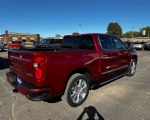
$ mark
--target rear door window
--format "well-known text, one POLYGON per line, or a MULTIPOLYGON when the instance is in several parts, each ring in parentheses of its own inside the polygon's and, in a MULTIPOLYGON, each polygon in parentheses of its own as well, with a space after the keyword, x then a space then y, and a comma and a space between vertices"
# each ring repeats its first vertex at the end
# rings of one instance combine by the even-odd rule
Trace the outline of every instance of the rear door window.
POLYGON ((126 48, 126 47, 124 43, 118 38, 116 37, 112 37, 112 39, 115 45, 116 49, 121 50, 127 49, 126 48))
POLYGON ((105 50, 114 50, 115 48, 112 42, 112 40, 110 36, 101 36, 100 34, 99 38, 101 47, 105 50))

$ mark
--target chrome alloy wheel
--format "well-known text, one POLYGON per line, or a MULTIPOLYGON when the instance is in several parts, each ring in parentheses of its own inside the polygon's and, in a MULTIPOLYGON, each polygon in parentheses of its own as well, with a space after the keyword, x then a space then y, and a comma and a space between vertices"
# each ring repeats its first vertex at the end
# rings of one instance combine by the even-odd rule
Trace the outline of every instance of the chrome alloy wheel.
POLYGON ((70 98, 72 102, 77 104, 83 101, 86 96, 88 92, 86 91, 88 91, 87 84, 84 79, 80 79, 76 81, 73 85, 70 92, 70 98))
POLYGON ((136 69, 136 64, 133 60, 131 67, 131 75, 133 75, 135 73, 136 69))

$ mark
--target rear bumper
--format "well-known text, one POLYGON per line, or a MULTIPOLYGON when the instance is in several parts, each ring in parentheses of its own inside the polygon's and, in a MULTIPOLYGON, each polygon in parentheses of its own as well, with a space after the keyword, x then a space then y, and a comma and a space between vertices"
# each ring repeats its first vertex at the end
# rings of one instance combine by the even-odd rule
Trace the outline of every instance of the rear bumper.
POLYGON ((8 72, 7 74, 6 72, 7 81, 18 91, 22 94, 26 96, 28 99, 36 101, 39 100, 45 100, 51 98, 52 98, 52 94, 51 89, 46 87, 42 88, 37 88, 30 84, 22 80, 22 82, 20 83, 17 82, 17 76, 10 72, 8 72))

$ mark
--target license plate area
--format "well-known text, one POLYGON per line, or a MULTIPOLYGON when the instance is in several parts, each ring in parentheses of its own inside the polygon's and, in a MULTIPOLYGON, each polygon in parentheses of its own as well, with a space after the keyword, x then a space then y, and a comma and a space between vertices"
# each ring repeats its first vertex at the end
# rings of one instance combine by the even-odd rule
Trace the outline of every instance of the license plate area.
POLYGON ((11 82, 14 83, 16 82, 16 78, 18 77, 14 76, 11 76, 10 79, 11 82))
POLYGON ((22 84, 22 81, 18 76, 16 80, 17 84, 22 84))
POLYGON ((18 85, 22 84, 22 79, 18 78, 20 77, 15 76, 11 76, 10 79, 10 81, 18 86, 18 85))

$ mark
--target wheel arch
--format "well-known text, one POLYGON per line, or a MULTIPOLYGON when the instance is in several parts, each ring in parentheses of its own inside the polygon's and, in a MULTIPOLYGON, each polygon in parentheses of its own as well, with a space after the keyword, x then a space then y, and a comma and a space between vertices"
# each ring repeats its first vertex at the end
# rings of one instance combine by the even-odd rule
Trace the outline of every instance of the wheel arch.
POLYGON ((134 59, 136 62, 137 65, 137 61, 138 59, 136 55, 135 55, 130 59, 134 59))
POLYGON ((85 75, 89 81, 90 82, 92 75, 91 77, 91 73, 89 69, 87 68, 79 68, 77 69, 76 69, 69 73, 66 79, 65 83, 65 87, 63 93, 65 92, 67 84, 68 84, 69 79, 73 74, 78 73, 85 75))

